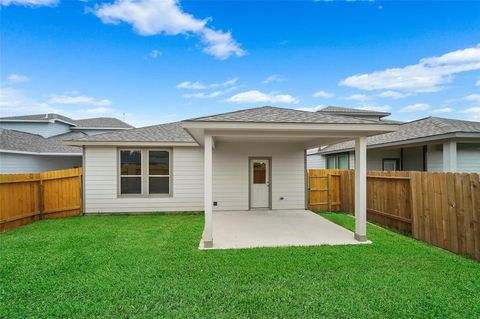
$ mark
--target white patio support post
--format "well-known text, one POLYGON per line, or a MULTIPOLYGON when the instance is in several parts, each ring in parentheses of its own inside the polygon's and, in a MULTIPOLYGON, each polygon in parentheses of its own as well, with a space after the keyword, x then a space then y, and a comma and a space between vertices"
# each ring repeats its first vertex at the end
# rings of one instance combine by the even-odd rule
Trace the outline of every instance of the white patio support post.
POLYGON ((366 167, 367 153, 366 145, 367 137, 357 137, 355 140, 355 239, 359 241, 366 241, 366 219, 367 215, 366 208, 366 192, 367 168, 366 167))
POLYGON ((446 172, 456 172, 457 170, 457 143, 454 141, 448 141, 443 144, 443 171, 446 172))
POLYGON ((204 141, 204 208, 205 222, 203 236, 203 244, 204 248, 211 248, 213 245, 212 225, 213 211, 213 198, 212 194, 213 190, 212 183, 212 157, 213 139, 211 135, 205 134, 204 141))

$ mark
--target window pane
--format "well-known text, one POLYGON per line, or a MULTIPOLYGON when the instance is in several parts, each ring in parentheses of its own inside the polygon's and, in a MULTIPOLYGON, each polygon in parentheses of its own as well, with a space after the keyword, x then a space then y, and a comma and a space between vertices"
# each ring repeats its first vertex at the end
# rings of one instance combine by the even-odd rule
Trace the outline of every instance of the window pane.
POLYGON ((349 167, 348 159, 348 155, 342 155, 338 157, 338 168, 341 169, 348 169, 349 167))
POLYGON ((149 194, 169 194, 169 177, 149 177, 149 194))
POLYGON ((332 157, 327 157, 327 169, 333 169, 337 168, 335 166, 335 157, 331 156, 332 157))
POLYGON ((149 154, 149 175, 169 175, 169 152, 165 151, 150 151, 149 154))
POLYGON ((121 188, 120 190, 121 194, 141 194, 141 177, 121 177, 121 188))
POLYGON ((120 153, 120 161, 121 175, 141 175, 141 152, 138 150, 122 150, 120 153))
POLYGON ((264 163, 254 163, 253 166, 253 183, 256 184, 265 184, 266 182, 266 164, 264 163))

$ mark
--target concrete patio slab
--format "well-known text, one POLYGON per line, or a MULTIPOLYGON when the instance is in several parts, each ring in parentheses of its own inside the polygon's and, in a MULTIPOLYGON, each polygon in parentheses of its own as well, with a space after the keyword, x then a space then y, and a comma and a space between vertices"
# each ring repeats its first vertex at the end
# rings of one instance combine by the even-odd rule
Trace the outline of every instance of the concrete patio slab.
POLYGON ((200 242, 199 249, 230 249, 264 247, 312 246, 321 245, 336 245, 367 244, 372 242, 359 242, 354 237, 354 233, 308 210, 254 210, 250 211, 229 211, 213 212, 213 247, 209 248, 203 247, 203 241, 200 242))

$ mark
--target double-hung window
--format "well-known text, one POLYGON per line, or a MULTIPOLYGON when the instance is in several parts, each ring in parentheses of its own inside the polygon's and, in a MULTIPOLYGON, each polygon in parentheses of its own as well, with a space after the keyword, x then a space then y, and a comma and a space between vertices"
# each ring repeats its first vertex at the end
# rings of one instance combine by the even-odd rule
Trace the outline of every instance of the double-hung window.
POLYGON ((148 150, 148 186, 149 184, 148 190, 149 194, 169 194, 170 184, 170 156, 169 151, 163 150, 148 150))
POLYGON ((171 194, 171 150, 159 149, 121 149, 119 152, 119 195, 167 195, 171 194))
POLYGON ((349 157, 348 152, 344 154, 334 155, 330 155, 326 157, 326 165, 327 169, 349 169, 349 157))
POLYGON ((142 194, 142 154, 141 150, 120 150, 120 194, 142 194))

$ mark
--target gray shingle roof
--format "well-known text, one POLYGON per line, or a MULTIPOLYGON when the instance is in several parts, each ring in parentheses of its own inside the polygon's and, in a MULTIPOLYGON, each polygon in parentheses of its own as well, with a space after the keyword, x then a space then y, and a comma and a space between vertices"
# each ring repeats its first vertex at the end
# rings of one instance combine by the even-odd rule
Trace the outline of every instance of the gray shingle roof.
POLYGON ((264 106, 256 108, 248 109, 214 115, 190 119, 186 121, 217 122, 240 122, 263 123, 295 123, 318 124, 370 124, 374 123, 378 125, 378 121, 363 119, 352 117, 334 115, 323 112, 312 112, 290 109, 268 106, 264 106))
MULTIPOLYGON (((398 126, 398 131, 374 136, 368 137, 367 142, 367 146, 372 146, 405 141, 405 145, 410 141, 418 138, 429 137, 451 133, 480 133, 480 122, 476 122, 442 118, 434 117, 430 117, 419 120, 405 123, 398 126)), ((351 141, 330 145, 320 151, 320 153, 329 153, 348 150, 354 148, 354 142, 351 141)))
POLYGON ((59 114, 53 113, 42 113, 44 114, 40 114, 26 115, 18 116, 0 117, 0 121, 4 120, 27 121, 43 121, 47 122, 51 120, 59 120, 70 123, 74 125, 76 125, 74 120, 65 116, 59 114))
POLYGON ((0 117, 0 121, 43 121, 47 122, 51 120, 58 120, 72 124, 74 126, 80 127, 111 128, 123 128, 125 129, 134 127, 118 119, 110 117, 101 117, 84 119, 76 120, 70 118, 59 114, 53 113, 48 113, 46 114, 39 114, 18 116, 0 117))
POLYGON ((112 132, 89 136, 77 140, 80 141, 94 141, 117 142, 188 142, 195 143, 195 141, 187 131, 181 127, 180 122, 173 122, 175 123, 162 124, 139 128, 137 128, 121 131, 112 132))
POLYGON ((318 111, 318 112, 322 112, 338 114, 353 114, 364 115, 378 116, 382 117, 384 116, 388 116, 392 113, 387 112, 383 112, 368 110, 341 107, 333 106, 328 106, 318 111))
POLYGON ((48 138, 45 138, 39 135, 12 130, 4 129, 0 129, 0 149, 4 150, 17 151, 41 153, 81 153, 81 150, 77 147, 67 146, 63 144, 63 140, 75 139, 85 136, 85 134, 80 132, 74 133, 68 133, 48 138))
POLYGON ((118 119, 110 117, 98 117, 96 118, 91 118, 87 119, 75 120, 75 122, 79 128, 84 127, 93 128, 91 127, 98 128, 123 128, 127 129, 132 128, 134 127, 118 119))

